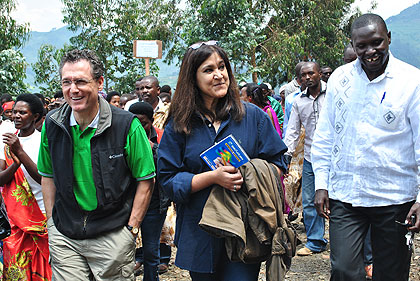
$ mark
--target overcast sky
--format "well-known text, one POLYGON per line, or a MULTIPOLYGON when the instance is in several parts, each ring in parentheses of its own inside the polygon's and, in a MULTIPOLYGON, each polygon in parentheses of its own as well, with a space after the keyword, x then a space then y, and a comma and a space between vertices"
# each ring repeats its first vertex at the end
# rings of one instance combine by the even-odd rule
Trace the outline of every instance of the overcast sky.
MULTIPOLYGON (((62 2, 59 0, 17 0, 17 9, 11 14, 19 23, 29 22, 32 31, 40 31, 44 32, 49 31, 53 28, 58 28, 63 27, 61 10, 63 6, 62 2)), ((380 15, 385 19, 389 17, 397 14, 408 7, 416 3, 420 2, 420 0, 375 0, 378 4, 374 12, 380 15)), ((370 6, 370 0, 356 0, 354 5, 358 5, 363 12, 367 12, 370 6)))

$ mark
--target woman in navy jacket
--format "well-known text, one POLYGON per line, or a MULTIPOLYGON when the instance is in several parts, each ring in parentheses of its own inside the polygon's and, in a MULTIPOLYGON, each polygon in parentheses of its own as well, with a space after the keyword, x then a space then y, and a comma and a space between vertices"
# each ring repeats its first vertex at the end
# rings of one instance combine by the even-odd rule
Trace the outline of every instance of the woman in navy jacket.
POLYGON ((228 59, 224 50, 218 46, 216 41, 196 43, 189 47, 183 59, 176 89, 171 105, 168 119, 158 152, 158 179, 164 190, 177 205, 177 218, 175 240, 178 249, 175 263, 178 267, 189 270, 193 281, 202 280, 257 280, 260 264, 247 264, 228 261, 223 239, 211 236, 197 226, 205 204, 213 185, 236 192, 240 189, 243 179, 238 169, 232 166, 221 166, 212 172, 199 156, 204 150, 231 134, 237 139, 250 158, 262 158, 283 169, 282 155, 287 149, 274 128, 267 114, 252 104, 241 103, 238 88, 228 59))

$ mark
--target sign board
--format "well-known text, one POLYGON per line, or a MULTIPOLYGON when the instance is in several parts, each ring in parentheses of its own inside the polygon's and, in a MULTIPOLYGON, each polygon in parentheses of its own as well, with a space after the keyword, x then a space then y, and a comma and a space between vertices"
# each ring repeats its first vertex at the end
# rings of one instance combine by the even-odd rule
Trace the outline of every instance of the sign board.
POLYGON ((133 50, 134 58, 146 58, 161 59, 162 57, 162 41, 158 40, 135 40, 134 43, 133 50))

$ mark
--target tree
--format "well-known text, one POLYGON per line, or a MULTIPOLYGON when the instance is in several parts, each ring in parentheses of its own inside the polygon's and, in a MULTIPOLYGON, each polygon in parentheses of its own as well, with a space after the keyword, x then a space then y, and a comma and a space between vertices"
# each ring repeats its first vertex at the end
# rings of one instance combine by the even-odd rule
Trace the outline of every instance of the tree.
POLYGON ((21 53, 12 49, 8 49, 0 51, 0 94, 7 93, 15 96, 16 95, 26 92, 28 86, 24 83, 24 79, 26 76, 26 68, 27 64, 25 59, 21 53))
POLYGON ((260 75, 266 80, 270 80, 273 85, 283 82, 283 79, 291 80, 294 75, 294 67, 299 61, 306 60, 312 60, 316 61, 321 65, 327 65, 334 68, 340 65, 344 46, 349 40, 346 32, 349 16, 354 13, 351 9, 351 5, 355 0, 304 0, 300 1, 292 0, 279 1, 271 0, 268 3, 273 15, 268 22, 264 32, 267 36, 267 40, 261 44, 261 50, 259 64, 263 70, 260 75))
POLYGON ((0 94, 5 93, 16 95, 26 91, 27 86, 23 81, 26 77, 26 61, 22 54, 19 51, 15 50, 23 46, 29 35, 29 24, 18 24, 9 14, 15 9, 16 5, 15 0, 0 0, 0 81, 0 94))
MULTIPOLYGON (((63 0, 64 6, 64 22, 68 24, 71 31, 80 31, 79 35, 71 38, 70 43, 78 48, 86 48, 94 50, 103 62, 105 67, 105 88, 107 92, 111 85, 115 83, 114 90, 131 88, 135 81, 127 81, 127 75, 131 77, 144 75, 144 61, 132 58, 133 50, 133 40, 137 39, 146 40, 162 40, 165 44, 172 35, 169 31, 172 17, 176 13, 178 0, 157 0, 153 1, 121 0, 99 0, 95 1, 85 0, 63 0), (130 86, 121 83, 133 82, 130 86)), ((157 70, 154 64, 152 70, 157 70)))
POLYGON ((16 2, 13 0, 0 0, 0 51, 13 48, 18 48, 22 47, 24 43, 27 39, 29 35, 29 24, 18 24, 9 14, 14 10, 16 6, 16 2))
POLYGON ((180 58, 189 44, 210 39, 219 40, 222 46, 228 53, 235 66, 236 75, 240 73, 247 75, 251 72, 254 83, 261 79, 275 86, 293 77, 295 64, 302 60, 316 60, 322 65, 327 64, 334 68, 340 63, 341 53, 347 38, 346 28, 350 17, 355 12, 349 8, 355 0, 230 0, 189 0, 179 25, 174 27, 174 33, 179 33, 179 40, 175 41, 170 53, 170 59, 176 56, 180 58))
POLYGON ((217 40, 220 44, 227 52, 235 70, 236 75, 242 77, 247 76, 256 70, 256 65, 254 59, 255 50, 259 43, 265 39, 263 32, 264 13, 260 13, 258 8, 252 6, 251 1, 245 0, 238 0, 234 1, 226 0, 210 0, 206 1, 194 0, 188 1, 183 16, 179 18, 179 22, 173 26, 173 33, 179 35, 168 54, 168 60, 171 60, 177 56, 180 60, 188 46, 199 41, 217 40))
POLYGON ((38 58, 37 62, 33 63, 32 67, 35 73, 35 84, 39 86, 41 93, 47 96, 51 96, 57 91, 61 89, 59 71, 59 67, 61 59, 65 52, 69 51, 71 47, 65 44, 62 49, 58 49, 53 46, 49 44, 43 44, 38 51, 38 58))

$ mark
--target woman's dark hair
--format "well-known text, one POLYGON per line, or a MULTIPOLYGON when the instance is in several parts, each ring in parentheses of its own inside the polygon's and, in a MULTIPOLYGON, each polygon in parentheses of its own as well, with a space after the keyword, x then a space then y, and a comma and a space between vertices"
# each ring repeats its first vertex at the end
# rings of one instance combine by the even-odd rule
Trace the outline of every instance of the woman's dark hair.
POLYGON ((44 106, 46 103, 46 101, 44 95, 40 93, 34 93, 34 95, 38 97, 41 101, 44 106))
POLYGON ((44 112, 44 108, 42 103, 40 99, 35 95, 34 94, 24 93, 26 94, 21 94, 16 98, 15 105, 20 101, 26 102, 29 106, 31 113, 34 115, 38 113, 39 115, 37 119, 35 122, 39 121, 42 117, 44 112))
POLYGON ((256 88, 258 88, 258 84, 251 82, 252 83, 248 83, 244 86, 246 87, 246 91, 247 97, 252 97, 252 91, 256 88))
POLYGON ((110 103, 113 96, 121 96, 119 92, 115 91, 112 91, 108 93, 106 97, 107 102, 110 103))
POLYGON ((198 112, 202 116, 208 116, 212 122, 216 120, 225 120, 230 112, 232 118, 237 121, 241 120, 244 114, 245 109, 241 102, 239 93, 229 60, 225 51, 220 47, 216 45, 203 45, 196 49, 189 48, 185 54, 182 61, 175 93, 172 98, 167 121, 173 118, 174 127, 175 131, 181 133, 190 134, 192 127, 192 119, 194 114, 198 112), (228 88, 227 93, 224 97, 219 99, 214 113, 206 108, 205 104, 197 84, 196 77, 197 71, 200 65, 216 52, 224 61, 226 69, 228 73, 230 83, 228 88))
MULTIPOLYGON (((253 103, 258 106, 258 107, 263 108, 268 104, 268 98, 264 95, 263 91, 263 87, 260 86, 254 87, 250 91, 250 96, 252 100, 252 104, 253 103)), ((248 93, 248 87, 247 89, 247 95, 248 93)))

